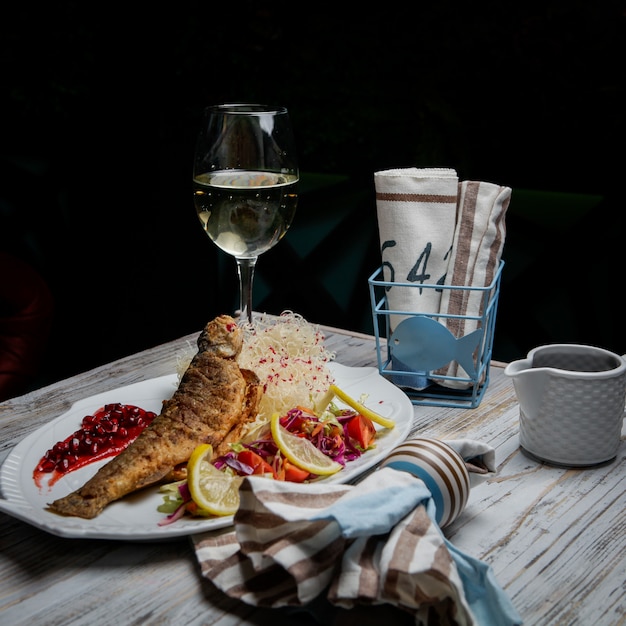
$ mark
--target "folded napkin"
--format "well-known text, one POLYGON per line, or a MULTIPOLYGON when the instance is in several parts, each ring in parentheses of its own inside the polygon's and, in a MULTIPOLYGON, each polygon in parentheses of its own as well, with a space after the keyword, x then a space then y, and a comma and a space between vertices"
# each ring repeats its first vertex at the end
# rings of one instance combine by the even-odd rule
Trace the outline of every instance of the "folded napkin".
POLYGON ((373 472, 356 485, 326 484, 322 481, 305 485, 252 476, 244 479, 240 489, 240 507, 234 519, 234 529, 191 536, 202 574, 228 595, 252 605, 266 607, 306 607, 314 613, 321 599, 332 607, 390 604, 413 614, 417 624, 498 625, 521 624, 521 620, 487 565, 455 549, 434 522, 433 504, 425 484, 410 473, 386 467, 373 472))
MULTIPOLYGON (((455 228, 458 185, 458 177, 455 170, 446 168, 407 168, 381 171, 374 174, 379 234, 384 279, 389 282, 443 284, 448 267, 448 259, 453 242, 455 228)), ((440 309, 441 290, 425 288, 390 287, 387 294, 389 309, 398 311, 436 313, 440 309)), ((403 385, 419 389, 429 386, 428 378, 421 376, 402 379, 403 385)), ((390 315, 390 328, 392 332, 406 316, 390 315)), ((396 363, 393 369, 402 370, 408 369, 401 363, 396 363)))
MULTIPOLYGON (((419 363, 424 363, 424 373, 411 367, 404 358, 394 356, 394 343, 390 344, 392 363, 395 371, 417 371, 415 376, 397 376, 394 383, 420 390, 430 385, 431 381, 426 374, 433 371, 441 375, 464 378, 472 377, 476 356, 482 346, 480 333, 469 337, 479 326, 479 320, 439 317, 447 315, 479 317, 482 313, 483 302, 482 291, 426 288, 421 284, 481 287, 491 284, 499 266, 505 237, 505 217, 512 189, 484 182, 458 181, 456 170, 443 168, 405 168, 375 172, 376 202, 384 279, 393 282, 414 283, 414 287, 388 287, 387 300, 390 309, 433 316, 451 332, 430 346, 417 348, 415 357, 419 363), (433 352, 440 344, 442 355, 453 358, 439 362, 433 352), (472 342, 454 342, 464 337, 472 342)), ((406 346, 415 337, 432 337, 438 333, 420 319, 408 320, 403 329, 398 327, 408 316, 390 315, 390 329, 392 333, 397 329, 406 346)), ((440 385, 456 388, 469 388, 472 382, 437 380, 440 385)))
MULTIPOLYGON (((456 227, 453 246, 445 281, 445 285, 468 285, 474 287, 486 287, 493 282, 501 259, 506 234, 505 217, 510 201, 512 190, 506 187, 484 182, 464 181, 459 184, 459 197, 456 227)), ((479 316, 483 314, 484 297, 483 292, 467 290, 444 290, 440 306, 440 312, 464 317, 445 319, 446 326, 455 337, 464 337, 479 328, 479 320, 470 319, 466 316, 479 316)), ((459 377, 471 376, 454 360, 443 373, 448 376, 459 377)), ((438 381, 443 386, 458 388, 468 387, 461 381, 438 381)))
MULTIPOLYGON (((437 284, 444 281, 448 266, 448 258, 454 237, 458 179, 455 170, 444 168, 408 168, 382 171, 374 174, 379 232, 385 280, 392 282, 427 283, 437 284)), ((388 293, 390 310, 438 312, 442 293, 435 289, 390 289, 388 293)), ((400 320, 391 316, 392 331, 400 320)))
POLYGON ((463 458, 470 477, 470 486, 473 487, 482 482, 495 475, 496 471, 495 455, 495 451, 493 447, 476 440, 468 439, 457 439, 453 440, 441 440, 452 448, 463 458))

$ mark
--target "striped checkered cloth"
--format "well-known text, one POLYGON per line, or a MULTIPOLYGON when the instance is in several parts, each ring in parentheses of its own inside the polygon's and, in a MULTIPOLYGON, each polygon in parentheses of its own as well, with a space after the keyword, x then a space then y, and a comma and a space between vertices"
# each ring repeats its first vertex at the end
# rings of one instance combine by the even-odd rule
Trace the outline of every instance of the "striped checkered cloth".
POLYGON ((390 604, 415 614, 416 624, 482 625, 498 624, 503 626, 522 623, 487 566, 457 551, 449 544, 436 524, 429 491, 421 480, 406 472, 382 467, 355 485, 313 483, 303 485, 253 476, 245 478, 240 489, 241 503, 234 519, 234 528, 192 536, 201 573, 229 596, 251 605, 263 607, 305 607, 324 594, 331 605, 346 608, 362 605, 390 604))

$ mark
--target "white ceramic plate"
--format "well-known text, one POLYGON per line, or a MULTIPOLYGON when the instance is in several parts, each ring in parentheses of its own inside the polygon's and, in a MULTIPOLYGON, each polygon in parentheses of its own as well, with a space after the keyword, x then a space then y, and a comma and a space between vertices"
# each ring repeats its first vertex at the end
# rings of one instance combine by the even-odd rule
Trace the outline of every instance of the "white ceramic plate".
MULTIPOLYGON (((63 537, 126 540, 163 540, 231 526, 233 520, 232 516, 200 519, 184 518, 170 525, 159 526, 158 522, 165 516, 156 509, 163 502, 158 487, 152 487, 108 505, 104 512, 92 520, 60 516, 47 510, 47 504, 81 487, 108 459, 93 463, 68 474, 50 488, 45 487, 40 491, 33 479, 33 471, 44 453, 58 441, 63 440, 78 428, 84 416, 92 414, 106 403, 126 403, 159 413, 162 401, 172 396, 177 386, 177 375, 170 375, 134 384, 78 401, 71 409, 27 437, 14 448, 0 469, 0 510, 47 532, 63 537)), ((350 482, 385 458, 394 447, 405 440, 409 433, 413 416, 413 406, 405 393, 379 375, 375 368, 352 368, 331 362, 330 366, 338 386, 357 399, 366 393, 365 406, 396 422, 394 429, 383 430, 377 439, 377 447, 367 452, 338 473, 322 480, 329 483, 345 483, 350 482)))

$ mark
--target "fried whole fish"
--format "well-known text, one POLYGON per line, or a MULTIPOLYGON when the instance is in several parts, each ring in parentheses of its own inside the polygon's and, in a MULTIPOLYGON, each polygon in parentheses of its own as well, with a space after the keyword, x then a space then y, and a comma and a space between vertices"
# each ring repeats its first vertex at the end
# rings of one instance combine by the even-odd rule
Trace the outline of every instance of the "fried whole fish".
POLYGON ((262 387, 255 373, 240 369, 236 359, 242 349, 243 333, 232 317, 223 314, 208 323, 198 338, 198 350, 181 379, 179 386, 172 398, 163 402, 162 411, 132 444, 104 466, 79 489, 49 504, 50 510, 63 515, 92 519, 101 513, 108 504, 130 493, 158 482, 172 473, 176 466, 186 462, 195 448, 202 443, 210 443, 217 452, 224 451, 228 443, 237 440, 244 425, 255 418, 262 393, 262 387))

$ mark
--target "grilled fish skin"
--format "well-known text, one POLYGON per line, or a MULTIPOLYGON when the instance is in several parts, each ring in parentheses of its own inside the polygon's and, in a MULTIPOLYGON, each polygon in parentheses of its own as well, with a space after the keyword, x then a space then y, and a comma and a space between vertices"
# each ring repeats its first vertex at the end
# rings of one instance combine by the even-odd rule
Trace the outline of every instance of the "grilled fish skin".
POLYGON ((51 503, 49 509, 61 515, 92 519, 99 515, 108 504, 144 487, 157 483, 173 471, 176 466, 187 461, 195 448, 202 443, 209 443, 218 451, 224 441, 234 441, 243 424, 256 416, 262 390, 258 377, 252 372, 240 369, 236 360, 243 344, 243 333, 232 317, 222 314, 207 324, 198 338, 198 350, 184 374, 174 395, 163 403, 162 411, 132 444, 104 466, 79 489, 51 503))

